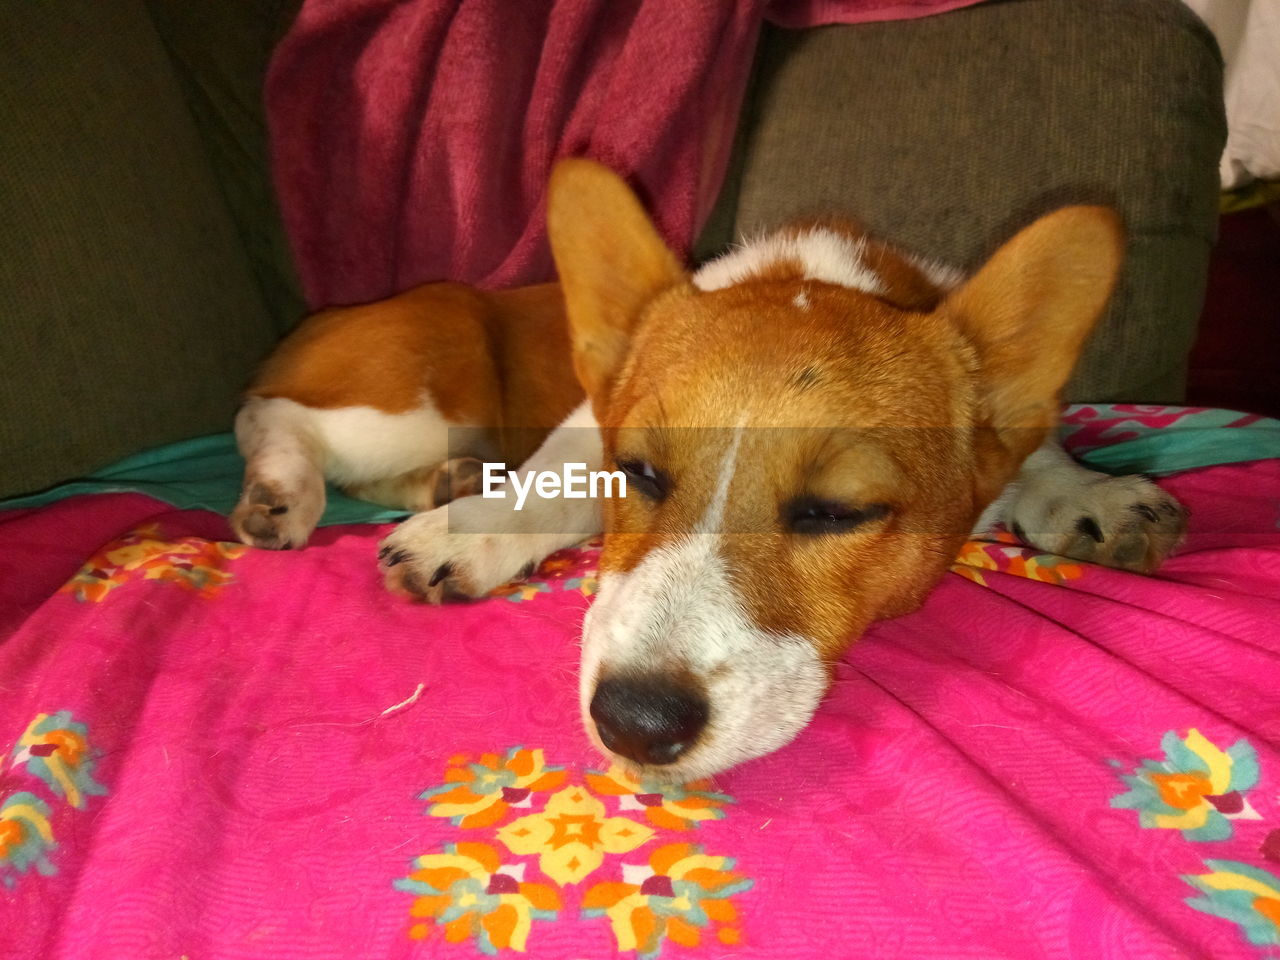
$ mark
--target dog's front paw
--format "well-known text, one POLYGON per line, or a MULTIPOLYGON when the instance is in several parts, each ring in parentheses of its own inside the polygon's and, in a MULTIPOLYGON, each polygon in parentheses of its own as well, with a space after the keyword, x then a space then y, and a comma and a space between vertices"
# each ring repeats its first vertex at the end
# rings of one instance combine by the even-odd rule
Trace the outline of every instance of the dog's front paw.
POLYGON ((486 532, 478 517, 468 516, 451 521, 450 511, 474 514, 485 512, 473 508, 486 502, 476 498, 466 498, 410 518, 399 525, 380 545, 378 559, 387 589, 430 603, 478 598, 504 583, 527 577, 541 559, 529 534, 486 532), (460 532, 458 519, 473 521, 466 526, 477 532, 460 532))
POLYGON ((322 516, 325 504, 323 480, 318 474, 313 478, 307 478, 295 488, 282 483, 254 479, 246 484, 242 496, 231 514, 230 523, 236 535, 243 543, 260 548, 280 550, 304 547, 322 516))
POLYGON ((1147 573, 1155 571, 1184 538, 1188 513, 1182 504, 1147 477, 1134 475, 1116 477, 1080 469, 1074 475, 1026 485, 1020 491, 1010 510, 1011 529, 1021 539, 1040 550, 1116 568, 1147 573))

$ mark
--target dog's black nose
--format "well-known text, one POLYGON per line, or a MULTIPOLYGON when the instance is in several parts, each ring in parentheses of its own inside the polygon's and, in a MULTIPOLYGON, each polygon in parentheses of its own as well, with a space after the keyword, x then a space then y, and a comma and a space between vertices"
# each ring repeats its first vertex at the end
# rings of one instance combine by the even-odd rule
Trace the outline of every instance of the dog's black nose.
POLYGON ((601 741, 609 750, 642 764, 660 765, 673 763, 692 747, 708 719, 708 708, 704 695, 691 684, 661 677, 611 677, 600 681, 590 704, 590 714, 596 725, 601 741))

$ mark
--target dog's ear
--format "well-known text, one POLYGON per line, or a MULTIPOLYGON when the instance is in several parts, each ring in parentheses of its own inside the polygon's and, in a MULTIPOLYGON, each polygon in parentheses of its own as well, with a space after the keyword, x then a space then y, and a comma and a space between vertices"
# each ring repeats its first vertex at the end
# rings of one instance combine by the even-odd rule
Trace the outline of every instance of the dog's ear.
POLYGON ((1072 371, 1086 339, 1107 304, 1118 277, 1123 258, 1124 232, 1119 216, 1110 208, 1094 206, 1064 207, 1035 221, 1002 246, 974 276, 948 296, 942 307, 975 347, 980 368, 981 410, 978 424, 994 429, 1015 465, 1042 442, 1046 429, 1056 423, 1060 391, 1072 371))
POLYGON ((548 201, 548 232, 565 299, 571 337, 575 371, 598 412, 627 352, 632 328, 643 309, 657 294, 687 279, 677 259, 662 240, 634 193, 617 174, 595 161, 578 158, 559 161, 552 173, 548 201))

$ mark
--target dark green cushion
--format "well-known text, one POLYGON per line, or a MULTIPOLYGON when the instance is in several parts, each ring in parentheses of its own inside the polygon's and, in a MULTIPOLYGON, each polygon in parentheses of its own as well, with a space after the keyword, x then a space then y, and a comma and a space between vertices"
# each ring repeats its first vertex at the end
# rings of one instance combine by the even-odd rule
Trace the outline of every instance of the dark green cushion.
POLYGON ((278 333, 288 331, 306 312, 279 214, 270 172, 268 139, 262 90, 272 49, 291 22, 302 0, 145 0, 156 30, 169 53, 180 88, 204 145, 213 173, 249 258, 250 264, 278 333))
POLYGON ((1219 158, 1225 139, 1221 61, 1212 35, 1179 0, 1007 0, 913 21, 832 27, 802 32, 767 30, 739 136, 739 160, 698 250, 705 255, 729 239, 807 212, 843 211, 910 249, 971 268, 1020 226, 1054 206, 1073 201, 1114 203, 1128 222, 1131 239, 1122 287, 1068 388, 1071 399, 1175 401, 1183 396, 1186 358, 1194 336, 1216 222, 1219 158))
POLYGON ((0 347, 0 493, 20 492, 76 475, 146 446, 228 428, 249 371, 277 337, 245 245, 155 26, 141 0, 64 0, 48 3, 0 3, 0 35, 9 38, 0 65, 0 347))

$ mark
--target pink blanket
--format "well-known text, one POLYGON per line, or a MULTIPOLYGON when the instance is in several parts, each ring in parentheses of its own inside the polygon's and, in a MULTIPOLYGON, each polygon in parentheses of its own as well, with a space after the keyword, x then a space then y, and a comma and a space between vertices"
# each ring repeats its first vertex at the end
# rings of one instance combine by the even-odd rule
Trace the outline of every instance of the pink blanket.
POLYGON ((274 56, 266 91, 277 189, 306 297, 313 307, 380 299, 424 281, 448 279, 498 287, 545 280, 552 274, 541 211, 552 161, 568 155, 592 155, 631 177, 645 194, 667 239, 681 249, 688 244, 709 212, 724 172, 761 22, 766 15, 788 26, 920 16, 970 4, 977 0, 496 0, 309 0, 274 56))
MULTIPOLYGON (((1193 511, 1189 542, 1157 577, 1140 577, 1036 553, 1003 540, 971 543, 921 612, 876 626, 840 666, 836 686, 811 726, 790 747, 703 784, 638 783, 602 765, 578 725, 575 676, 579 623, 594 587, 591 545, 551 557, 531 581, 479 603, 433 609, 386 595, 372 560, 383 526, 323 527, 305 552, 271 553, 228 543, 224 518, 128 494, 82 496, 33 511, 0 514, 0 585, 6 590, 0 660, 0 957, 28 960, 296 960, 527 955, 540 958, 1060 958, 1064 960, 1275 957, 1280 950, 1280 459, 1185 472, 1165 482, 1193 511)), ((1116 430, 1092 422, 1091 442, 1116 430)))

